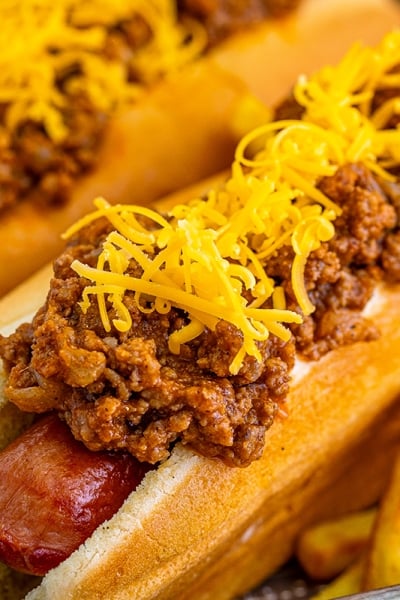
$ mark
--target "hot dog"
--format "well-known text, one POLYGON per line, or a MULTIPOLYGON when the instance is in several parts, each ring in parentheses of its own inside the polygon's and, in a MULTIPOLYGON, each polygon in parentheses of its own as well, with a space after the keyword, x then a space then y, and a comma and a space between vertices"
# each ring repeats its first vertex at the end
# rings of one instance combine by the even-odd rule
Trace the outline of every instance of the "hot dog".
MULTIPOLYGON (((139 19, 130 19, 129 2, 118 5, 97 2, 78 10, 73 2, 64 0, 62 5, 42 1, 41 10, 48 11, 55 35, 48 42, 56 46, 45 60, 32 57, 46 27, 41 21, 29 28, 31 3, 3 3, 3 61, 2 106, 0 228, 1 238, 0 265, 13 264, 13 269, 0 270, 0 295, 5 293, 55 256, 61 250, 60 235, 68 226, 91 209, 92 198, 102 193, 111 201, 147 203, 229 166, 238 139, 247 127, 257 124, 265 112, 259 100, 269 105, 285 94, 299 71, 308 72, 339 56, 354 38, 373 43, 400 18, 395 0, 359 0, 355 2, 304 0, 296 10, 285 16, 270 15, 273 2, 241 2, 238 11, 245 30, 240 32, 233 2, 231 20, 227 19, 230 3, 180 2, 177 8, 192 20, 177 24, 174 18, 175 2, 134 3, 139 19), (148 62, 143 52, 130 64, 131 50, 125 45, 129 35, 146 41, 146 18, 158 33, 161 46, 178 37, 168 65, 162 51, 150 45, 148 62), (78 25, 94 24, 86 38, 79 27, 75 34, 60 24, 60 17, 70 4, 75 6, 78 25), (141 73, 140 86, 127 86, 118 79, 119 55, 125 56, 132 76, 141 73), (97 55, 88 53, 88 46, 99 44, 104 26, 108 33, 106 65, 96 67, 97 55), (61 58, 58 88, 52 93, 45 67, 57 58, 61 58), (61 83, 80 98, 78 103, 59 109, 61 83), (178 44, 185 33, 193 36, 192 55, 178 44), (41 97, 34 95, 36 70, 43 79, 41 97), (260 21, 263 11, 271 16, 251 27, 248 21, 251 14, 260 21), (78 44, 77 56, 69 54, 67 40, 78 44), (34 83, 22 93, 17 86, 24 84, 25 76, 34 83), (86 65, 88 82, 82 81, 80 59, 86 65), (112 76, 113 85, 106 86, 104 72, 112 76), (210 13, 212 20, 202 12, 208 6, 210 13), (199 29, 197 19, 207 20, 199 29), (91 94, 89 100, 83 92, 86 87, 91 94), (26 74, 20 65, 32 67, 26 74), (212 38, 206 39, 203 32, 209 32, 212 38), (225 30, 235 26, 230 35, 225 30), (23 56, 21 38, 26 49, 23 56), (205 46, 207 54, 199 52, 205 46)), ((276 4, 293 10, 300 2, 289 0, 276 4)))
MULTIPOLYGON (((232 598, 254 585, 290 556, 297 531, 314 520, 373 503, 384 486, 399 440, 398 407, 400 348, 397 303, 400 298, 397 101, 399 87, 400 33, 392 32, 375 49, 356 45, 340 63, 296 83, 292 99, 279 107, 274 121, 254 130, 240 141, 230 175, 201 196, 167 210, 161 203, 157 211, 135 205, 110 205, 100 197, 95 210, 65 233, 70 242, 54 264, 54 274, 44 306, 10 337, 1 337, 0 350, 7 375, 3 394, 23 412, 57 412, 90 451, 126 451, 154 466, 112 519, 99 527, 83 546, 49 573, 28 598, 98 598, 106 592, 113 598, 232 598)), ((14 300, 49 281, 46 270, 2 301, 2 315, 11 325, 14 300)), ((8 519, 6 508, 1 513, 0 533, 8 519)))
POLYGON ((113 516, 128 496, 139 484, 148 468, 145 464, 138 463, 128 454, 90 453, 73 438, 68 428, 54 415, 49 415, 36 423, 3 453, 2 472, 15 476, 7 478, 8 495, 3 497, 4 503, 1 510, 7 511, 7 503, 12 499, 12 526, 2 535, 1 554, 7 556, 18 571, 43 574, 63 561, 91 535, 96 527, 113 516), (24 522, 20 515, 30 511, 30 492, 23 497, 17 492, 22 486, 32 490, 32 510, 35 516, 28 535, 19 525, 24 522), (44 514, 40 515, 37 508, 43 506, 44 514), (36 465, 42 466, 39 473, 36 465), (68 488, 68 497, 64 494, 68 488), (44 471, 46 476, 40 477, 44 471), (23 503, 18 504, 17 498, 23 503), (56 524, 51 521, 54 517, 56 524))

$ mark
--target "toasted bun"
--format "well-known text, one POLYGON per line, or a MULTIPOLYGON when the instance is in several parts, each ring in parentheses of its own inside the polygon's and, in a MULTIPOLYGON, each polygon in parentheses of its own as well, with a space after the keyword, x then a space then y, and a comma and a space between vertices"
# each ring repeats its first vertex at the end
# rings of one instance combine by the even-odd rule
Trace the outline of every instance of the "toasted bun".
POLYGON ((91 208, 93 197, 102 194, 111 202, 149 203, 171 192, 218 171, 230 164, 236 143, 248 123, 249 128, 257 123, 259 109, 249 102, 250 93, 270 107, 286 94, 299 73, 310 73, 328 62, 337 60, 354 40, 374 44, 386 32, 400 22, 400 8, 394 0, 304 0, 299 10, 288 19, 272 20, 234 36, 201 60, 159 84, 128 111, 112 118, 99 152, 97 168, 90 174, 78 180, 70 201, 64 206, 52 209, 35 208, 27 201, 0 218, 0 265, 13 264, 12 269, 0 269, 0 297, 54 257, 61 247, 60 233, 91 208))
MULTIPOLYGON (((26 597, 30 600, 78 600, 103 598, 124 599, 231 599, 254 586, 274 571, 290 557, 298 534, 304 527, 321 518, 331 517, 367 506, 377 500, 388 479, 391 461, 400 440, 400 422, 395 416, 399 408, 398 374, 400 367, 400 286, 379 288, 368 307, 369 313, 381 330, 382 336, 376 341, 358 343, 333 351, 317 362, 295 366, 293 385, 287 401, 288 416, 275 422, 267 434, 264 456, 246 468, 229 468, 219 462, 202 458, 180 446, 176 447, 171 457, 155 471, 148 473, 140 486, 111 520, 96 530, 93 536, 67 560, 47 575, 38 587, 26 597)), ((7 331, 35 310, 45 297, 51 270, 45 269, 0 301, 2 330, 7 331)), ((15 600, 22 597, 9 572, 3 583, 3 598, 15 600)), ((7 403, 0 418, 1 427, 19 427, 18 412, 14 410, 11 420, 7 403)))

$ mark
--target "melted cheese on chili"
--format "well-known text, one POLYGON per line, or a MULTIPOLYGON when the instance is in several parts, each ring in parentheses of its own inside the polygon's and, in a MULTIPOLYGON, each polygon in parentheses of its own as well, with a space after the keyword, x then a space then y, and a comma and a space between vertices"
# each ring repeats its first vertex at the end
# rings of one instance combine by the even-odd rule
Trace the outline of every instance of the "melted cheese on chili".
POLYGON ((376 89, 390 84, 400 86, 400 76, 391 72, 400 61, 400 34, 396 32, 387 36, 378 48, 354 47, 339 65, 324 69, 309 79, 301 77, 294 90, 295 98, 304 108, 303 119, 272 122, 256 129, 244 137, 238 146, 231 174, 225 184, 208 192, 207 196, 173 208, 165 217, 150 209, 136 206, 111 206, 102 198, 96 200, 97 211, 78 222, 65 235, 71 235, 84 225, 101 216, 108 217, 115 230, 107 236, 96 269, 75 261, 72 266, 78 274, 93 282, 85 288, 81 307, 86 312, 92 296, 96 296, 105 330, 110 330, 111 325, 106 305, 111 303, 117 316, 112 323, 120 332, 131 328, 131 317, 124 303, 124 293, 133 291, 138 310, 166 312, 173 306, 186 311, 189 323, 170 335, 170 352, 179 353, 180 346, 196 337, 206 328, 214 329, 220 320, 228 321, 243 333, 243 346, 229 367, 233 374, 238 372, 246 355, 260 359, 258 343, 267 339, 271 333, 287 341, 291 335, 285 324, 302 322, 302 315, 286 309, 284 292, 265 271, 265 261, 284 245, 293 247, 292 286, 302 314, 308 316, 313 310, 304 282, 304 271, 308 255, 334 236, 334 221, 342 210, 317 188, 322 177, 333 175, 339 166, 348 162, 363 161, 373 171, 390 178, 385 168, 399 162, 400 132, 382 128, 399 105, 389 100, 373 115, 370 102, 376 89), (126 272, 131 259, 141 266, 143 274, 139 279, 126 272), (150 224, 146 226, 137 218, 142 214, 150 224))
POLYGON ((66 83, 73 92, 84 90, 95 107, 108 112, 136 99, 141 91, 141 84, 129 82, 129 70, 134 69, 141 82, 150 82, 160 76, 174 71, 200 54, 206 43, 206 34, 198 23, 192 21, 178 22, 174 0, 27 0, 1 0, 0 5, 1 34, 0 39, 0 104, 6 104, 5 126, 12 131, 22 122, 28 119, 42 123, 50 137, 58 141, 66 135, 66 127, 62 115, 65 98, 56 81, 65 74, 73 74, 66 83), (105 46, 107 30, 129 20, 134 16, 140 17, 151 33, 150 41, 133 53, 129 60, 123 61, 106 55, 105 46))

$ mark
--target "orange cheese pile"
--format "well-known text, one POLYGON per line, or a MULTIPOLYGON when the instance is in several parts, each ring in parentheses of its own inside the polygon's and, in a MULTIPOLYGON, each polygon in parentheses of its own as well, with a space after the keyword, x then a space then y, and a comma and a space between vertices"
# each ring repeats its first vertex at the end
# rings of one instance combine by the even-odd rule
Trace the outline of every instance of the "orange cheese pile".
POLYGON ((85 90, 95 107, 109 112, 139 97, 142 85, 128 82, 128 66, 117 59, 107 58, 103 53, 107 29, 131 19, 133 15, 139 16, 151 31, 151 41, 132 55, 131 63, 143 82, 148 82, 177 69, 185 63, 190 61, 202 51, 206 42, 205 33, 200 26, 192 21, 178 23, 175 0, 0 0, 1 33, 0 38, 0 103, 6 104, 5 127, 13 131, 23 120, 30 119, 42 123, 50 137, 58 141, 66 135, 66 127, 62 117, 62 110, 65 104, 65 97, 56 85, 59 74, 75 72, 68 82, 71 91, 85 90))
POLYGON ((385 177, 391 177, 384 168, 399 162, 400 132, 381 129, 385 122, 381 115, 399 109, 395 102, 385 103, 375 114, 371 114, 371 100, 375 89, 393 81, 400 87, 400 76, 389 74, 395 64, 400 64, 400 34, 396 32, 387 36, 377 48, 354 47, 339 65, 324 69, 309 79, 300 78, 294 90, 295 96, 305 109, 302 119, 268 123, 245 136, 239 144, 229 180, 218 188, 210 190, 207 196, 176 207, 165 217, 150 209, 136 206, 111 206, 100 197, 96 202, 97 210, 80 221, 67 232, 67 237, 97 217, 106 216, 115 229, 106 239, 96 269, 75 261, 72 266, 78 274, 93 282, 85 288, 81 307, 86 312, 92 296, 96 296, 105 330, 112 329, 106 306, 110 302, 117 316, 112 323, 120 332, 131 328, 131 317, 124 303, 124 296, 127 291, 133 292, 139 310, 166 313, 174 306, 188 313, 188 324, 170 335, 170 351, 179 354, 180 346, 196 337, 206 328, 213 330, 221 319, 231 323, 242 332, 243 346, 229 367, 232 374, 238 373, 246 355, 261 359, 258 345, 272 333, 286 341, 291 335, 284 323, 300 323, 303 315, 287 310, 283 290, 267 275, 265 261, 286 244, 293 248, 292 285, 301 312, 306 315, 314 311, 304 283, 304 269, 309 254, 334 236, 334 220, 341 210, 317 188, 321 177, 333 175, 339 165, 360 160, 385 177), (138 261, 143 270, 142 278, 136 278, 126 273, 130 260, 138 261), (140 215, 146 216, 151 225, 145 226, 136 219, 140 215))

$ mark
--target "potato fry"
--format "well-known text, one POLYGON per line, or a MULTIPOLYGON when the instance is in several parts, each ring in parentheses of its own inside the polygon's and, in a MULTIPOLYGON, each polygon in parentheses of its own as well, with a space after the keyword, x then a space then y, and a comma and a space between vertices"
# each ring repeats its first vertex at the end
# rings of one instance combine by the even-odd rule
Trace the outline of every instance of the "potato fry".
POLYGON ((312 579, 326 581, 333 579, 356 560, 367 545, 372 529, 376 514, 376 509, 372 508, 345 516, 341 518, 320 523, 306 530, 299 539, 296 554, 299 561, 305 571, 312 579))
POLYGON ((336 598, 360 592, 365 563, 364 556, 362 556, 344 571, 335 579, 319 592, 310 599, 313 600, 331 600, 332 598, 336 598))
POLYGON ((400 456, 399 456, 394 467, 391 479, 387 490, 382 499, 378 512, 371 537, 371 542, 367 555, 366 566, 363 584, 363 589, 369 590, 394 585, 400 583, 400 456))

